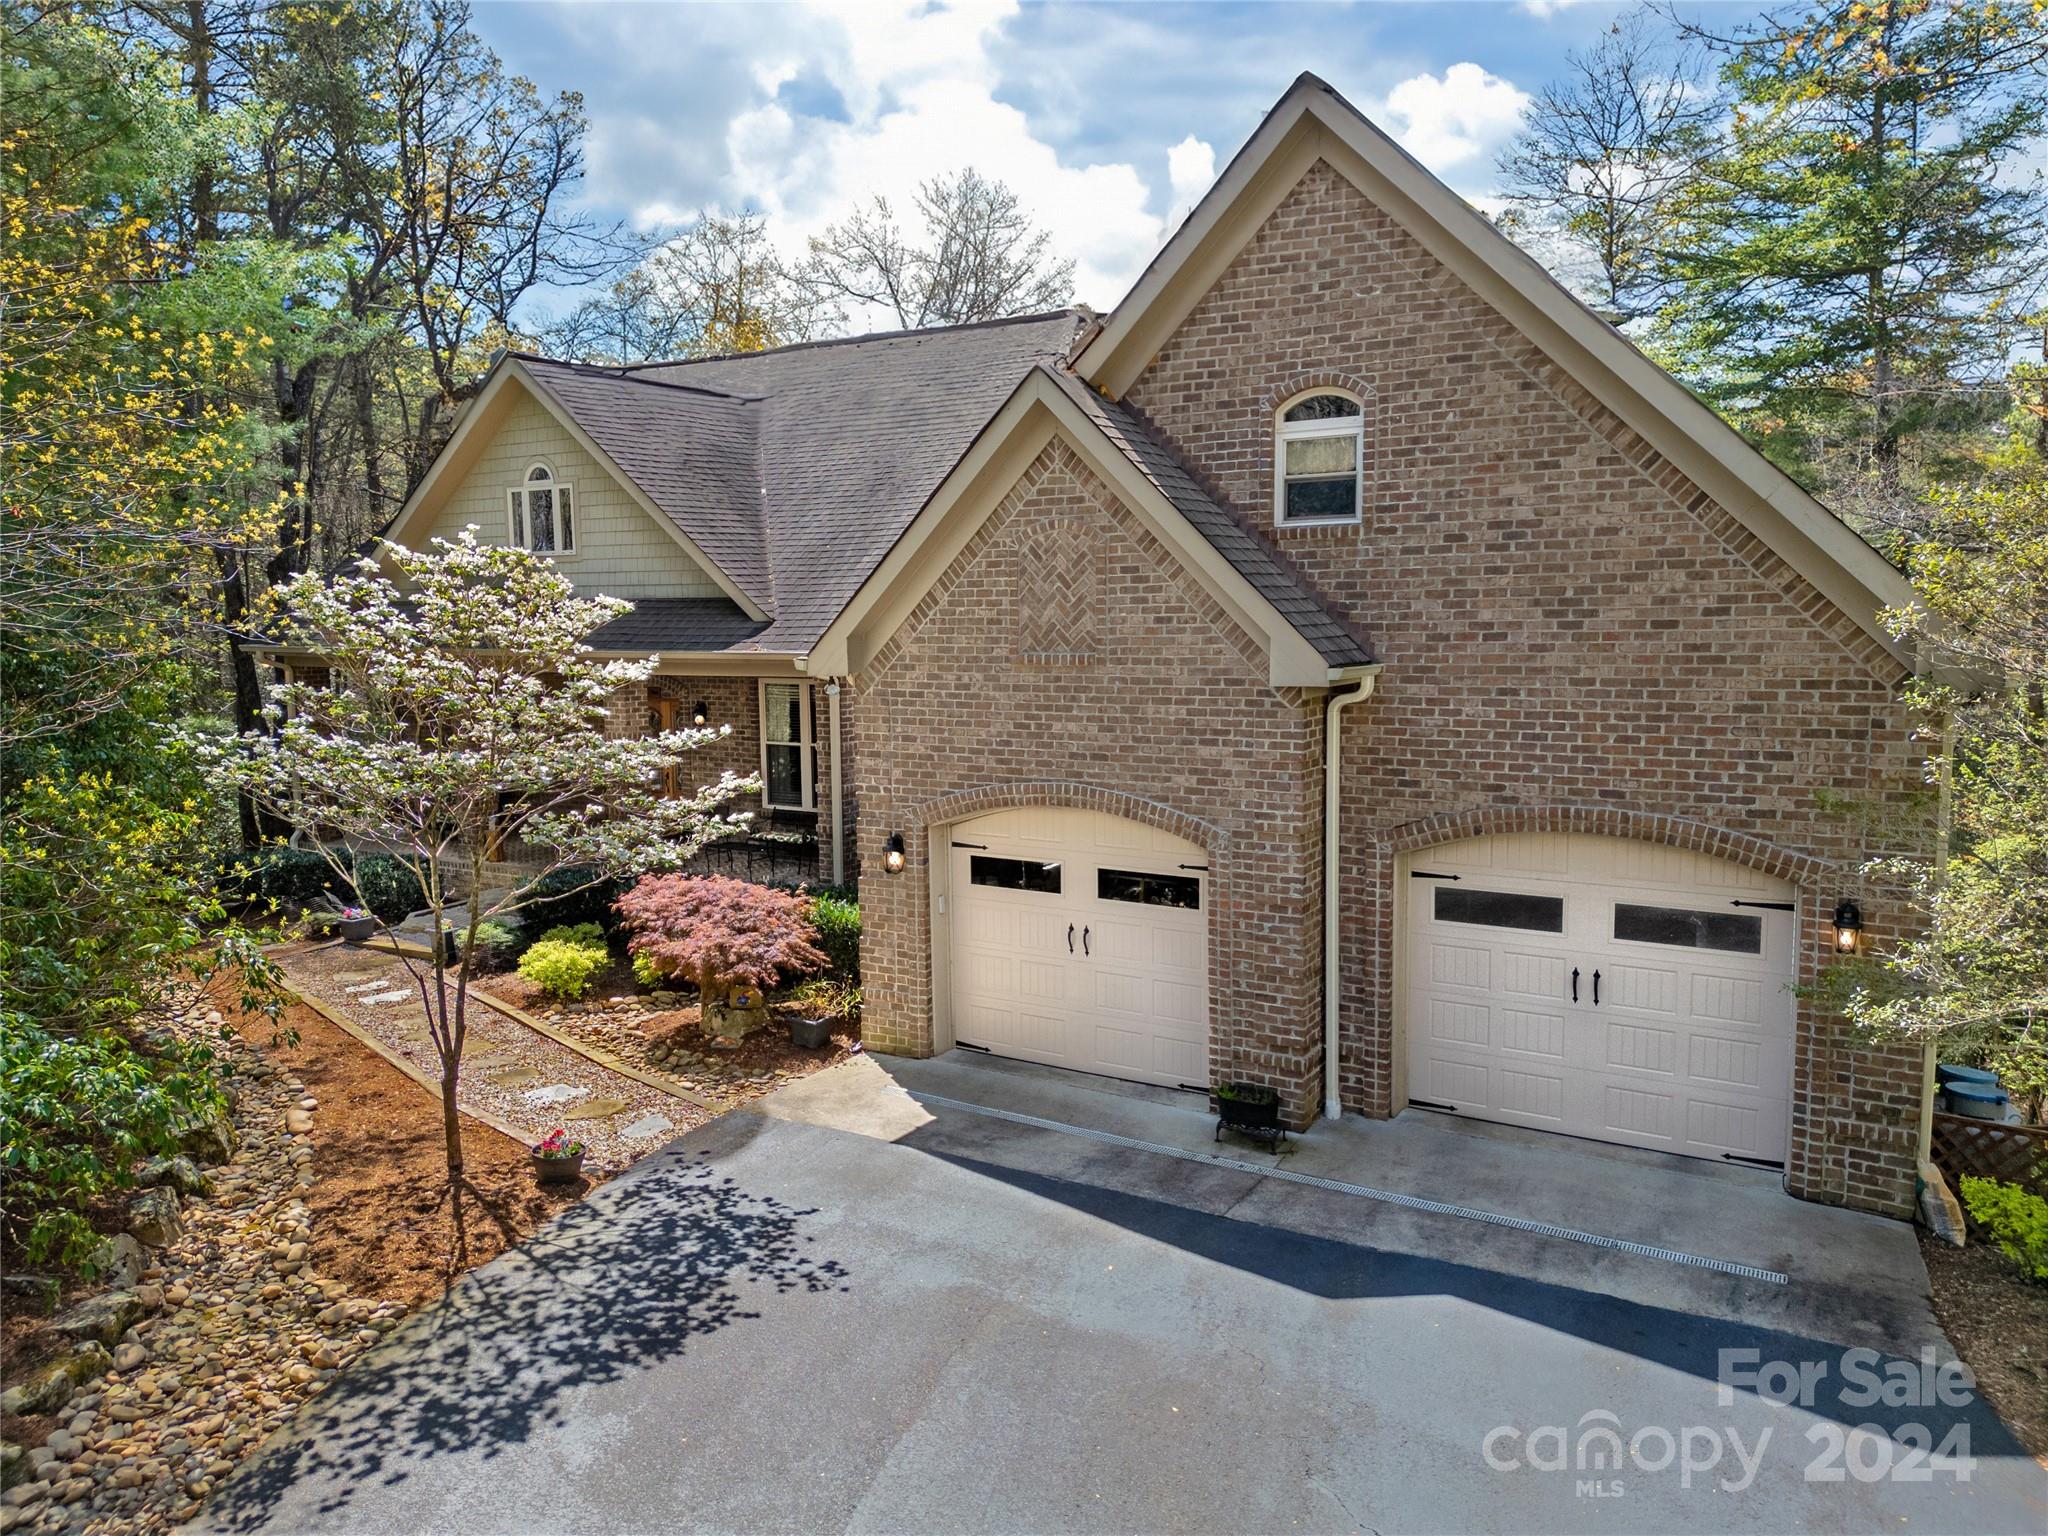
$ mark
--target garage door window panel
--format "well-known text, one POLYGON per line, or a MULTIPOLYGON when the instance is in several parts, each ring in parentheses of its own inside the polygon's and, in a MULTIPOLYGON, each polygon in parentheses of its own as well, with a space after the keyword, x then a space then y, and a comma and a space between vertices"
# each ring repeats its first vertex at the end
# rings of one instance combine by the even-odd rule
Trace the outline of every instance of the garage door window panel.
POLYGON ((970 864, 970 882, 976 886, 1058 895, 1062 889, 1062 865, 1057 862, 1046 863, 1018 858, 977 855, 972 856, 970 864))
POLYGON ((1200 910, 1200 880, 1186 876, 1155 874, 1107 868, 1098 869, 1097 895, 1100 900, 1168 907, 1184 910, 1200 910))
POLYGON ((1564 932, 1564 900, 1559 897, 1492 891, 1455 886, 1442 886, 1435 888, 1433 914, 1438 921, 1557 934, 1564 932))
POLYGON ((1747 954, 1762 954, 1763 920, 1753 916, 1657 906, 1617 903, 1614 912, 1614 937, 1618 940, 1747 954))

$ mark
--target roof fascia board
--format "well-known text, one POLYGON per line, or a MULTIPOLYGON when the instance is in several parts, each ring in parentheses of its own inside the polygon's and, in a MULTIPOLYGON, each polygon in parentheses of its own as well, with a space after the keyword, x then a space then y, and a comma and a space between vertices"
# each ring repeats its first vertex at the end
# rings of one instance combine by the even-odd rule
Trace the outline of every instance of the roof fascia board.
POLYGON ((1211 289, 1252 236, 1291 191, 1316 160, 1320 137, 1303 104, 1292 93, 1269 115, 1072 364, 1076 374, 1120 400, 1201 297, 1211 289))
POLYGON ((1057 434, 1224 607, 1234 621, 1261 642, 1269 656, 1269 679, 1275 687, 1323 687, 1329 667, 1312 645, 1208 543, 1058 386, 1034 370, 994 418, 896 544, 813 648, 808 665, 814 675, 858 674, 905 620, 1046 445, 1057 434))
MULTIPOLYGON (((464 444, 462 471, 472 468, 488 435, 478 435, 472 448, 463 441, 484 418, 487 404, 495 408, 500 393, 514 380, 574 439, 660 530, 667 534, 753 620, 765 622, 772 617, 665 514, 516 357, 508 354, 414 494, 384 537, 402 544, 401 532, 438 508, 445 497, 433 494, 437 487, 459 483, 460 474, 451 478, 442 471, 456 460, 458 444, 464 444)), ((502 419, 503 410, 492 410, 492 426, 502 419)))
POLYGON ((1268 116, 1198 208, 1076 361, 1076 372, 1120 398, 1315 160, 1324 158, 1517 327, 1904 665, 1914 657, 1882 624, 1881 610, 1911 602, 1910 585, 1876 551, 1767 460, 1707 406, 1568 294, 1535 262, 1434 177, 1318 84, 1298 85, 1268 116))

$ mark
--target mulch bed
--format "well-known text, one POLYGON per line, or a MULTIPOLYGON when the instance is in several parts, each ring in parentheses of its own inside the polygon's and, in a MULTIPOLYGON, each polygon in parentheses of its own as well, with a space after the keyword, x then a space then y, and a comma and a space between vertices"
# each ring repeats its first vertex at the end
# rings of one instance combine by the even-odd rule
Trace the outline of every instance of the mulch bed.
POLYGON ((235 1021, 245 1037, 302 1080, 319 1103, 314 1165, 317 1179, 304 1198, 313 1215, 310 1260, 320 1273, 345 1281, 354 1294, 416 1305, 442 1293, 457 1275, 515 1246, 593 1186, 590 1179, 543 1189, 533 1177, 526 1147, 466 1116, 463 1121, 465 1258, 459 1251, 449 1192, 439 1099, 312 1011, 296 1003, 286 1009, 283 1026, 299 1035, 297 1044, 272 1043, 272 1024, 260 1016, 235 1021))
POLYGON ((1920 1239, 1937 1319, 1975 1377, 1979 1391, 2032 1455, 2048 1462, 2048 1285, 2028 1281, 2011 1261, 1990 1244, 1974 1242, 1959 1250, 1922 1232, 1920 1239))

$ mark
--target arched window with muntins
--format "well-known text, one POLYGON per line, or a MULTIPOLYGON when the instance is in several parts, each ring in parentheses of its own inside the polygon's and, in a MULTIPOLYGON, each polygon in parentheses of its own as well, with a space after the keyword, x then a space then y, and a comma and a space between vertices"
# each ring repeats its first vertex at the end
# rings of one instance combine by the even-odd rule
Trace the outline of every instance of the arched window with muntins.
POLYGON ((1275 414, 1275 520, 1277 525, 1290 526, 1359 522, 1362 512, 1364 414, 1361 402, 1347 392, 1323 388, 1294 398, 1275 414))
POLYGON ((543 553, 562 553, 574 551, 573 487, 556 479, 550 465, 538 461, 528 469, 524 482, 508 491, 509 542, 515 546, 543 553))

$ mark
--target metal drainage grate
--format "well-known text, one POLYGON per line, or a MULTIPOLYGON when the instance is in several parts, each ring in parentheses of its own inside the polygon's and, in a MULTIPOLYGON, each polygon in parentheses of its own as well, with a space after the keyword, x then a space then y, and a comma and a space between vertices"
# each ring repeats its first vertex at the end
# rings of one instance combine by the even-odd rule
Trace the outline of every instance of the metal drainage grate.
POLYGON ((909 1095, 921 1104, 966 1112, 1107 1144, 1321 1189, 1410 1209, 1448 1216, 1772 1284, 1789 1284, 1786 1274, 1733 1261, 1707 1257, 1464 1206, 1290 1170, 1254 1164, 1226 1156, 1154 1143, 1104 1131, 911 1090, 909 1095))

